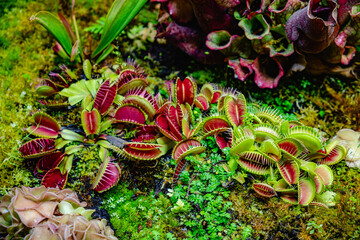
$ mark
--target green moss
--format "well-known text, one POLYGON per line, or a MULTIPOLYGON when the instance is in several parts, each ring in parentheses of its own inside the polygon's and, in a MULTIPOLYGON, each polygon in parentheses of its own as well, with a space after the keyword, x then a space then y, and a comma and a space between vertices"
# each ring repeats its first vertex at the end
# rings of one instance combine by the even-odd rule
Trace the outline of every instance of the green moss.
POLYGON ((128 189, 128 183, 121 183, 116 186, 106 193, 103 199, 103 208, 107 210, 110 216, 110 220, 115 230, 116 236, 120 239, 170 239, 170 236, 177 236, 178 228, 178 223, 173 214, 170 210, 171 206, 170 200, 161 194, 156 199, 154 192, 146 193, 128 189))

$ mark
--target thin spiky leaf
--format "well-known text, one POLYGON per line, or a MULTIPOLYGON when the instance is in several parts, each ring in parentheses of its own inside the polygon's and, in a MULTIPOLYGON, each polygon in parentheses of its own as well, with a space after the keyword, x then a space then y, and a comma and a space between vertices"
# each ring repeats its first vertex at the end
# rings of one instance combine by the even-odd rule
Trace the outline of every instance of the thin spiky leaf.
POLYGON ((93 107, 97 109, 101 115, 105 114, 109 109, 113 103, 116 95, 117 89, 116 85, 110 86, 110 81, 109 79, 102 83, 102 84, 96 94, 93 107))
POLYGON ((39 100, 39 103, 49 108, 63 108, 68 106, 70 104, 67 102, 63 102, 60 100, 39 100))
POLYGON ((142 150, 136 149, 129 147, 124 147, 122 152, 129 158, 131 159, 138 160, 156 160, 162 156, 163 154, 161 150, 157 148, 149 150, 142 150))
POLYGON ((101 165, 94 182, 91 188, 92 189, 100 193, 105 191, 116 185, 119 180, 121 176, 121 169, 118 164, 110 161, 110 157, 106 157, 104 161, 101 165))
POLYGON ((24 158, 27 159, 40 157, 48 154, 56 150, 55 145, 55 141, 52 139, 40 138, 36 138, 38 139, 34 139, 27 142, 19 148, 19 150, 24 158))
POLYGON ((230 152, 231 155, 240 154, 243 152, 250 150, 250 149, 254 144, 254 139, 252 138, 243 137, 241 138, 235 138, 235 141, 233 138, 233 142, 231 147, 230 152))
POLYGON ((149 143, 133 142, 128 142, 123 144, 133 149, 142 150, 150 150, 162 147, 163 146, 159 144, 149 143))
POLYGON ((270 157, 274 159, 274 161, 278 162, 280 159, 282 155, 281 156, 281 151, 279 147, 274 140, 270 139, 268 139, 262 142, 260 147, 260 151, 266 154, 270 157))
POLYGON ((298 187, 298 192, 299 190, 298 196, 298 200, 299 204, 304 205, 309 205, 315 197, 316 189, 315 183, 311 179, 307 178, 303 178, 299 180, 298 187))
POLYGON ((55 138, 57 137, 60 130, 60 124, 53 118, 49 115, 43 112, 38 112, 33 115, 33 118, 36 125, 31 126, 26 130, 30 133, 35 136, 45 138, 55 138))
POLYGON ((246 112, 246 100, 243 94, 239 94, 239 96, 235 99, 231 96, 227 96, 224 101, 224 105, 226 116, 232 125, 237 126, 243 125, 244 123, 244 116, 246 112))
POLYGON ((255 192, 264 197, 271 197, 276 196, 276 192, 273 187, 267 184, 263 183, 253 183, 252 188, 253 188, 255 192))
POLYGON ((268 106, 264 107, 262 107, 255 111, 254 114, 263 121, 267 121, 273 124, 278 124, 282 122, 282 117, 278 109, 272 108, 268 106))
POLYGON ((262 142, 262 141, 267 139, 270 138, 276 141, 280 139, 282 135, 281 134, 278 128, 272 125, 268 124, 259 124, 253 127, 256 137, 256 139, 258 142, 262 142))
POLYGON ((284 160, 277 163, 277 166, 283 178, 289 185, 296 184, 298 183, 300 176, 300 170, 299 166, 296 161, 292 160, 284 160))
POLYGON ((81 117, 81 121, 83 129, 86 134, 86 135, 97 134, 98 134, 100 130, 100 126, 101 118, 100 114, 97 109, 93 109, 92 111, 83 110, 82 113, 81 117))

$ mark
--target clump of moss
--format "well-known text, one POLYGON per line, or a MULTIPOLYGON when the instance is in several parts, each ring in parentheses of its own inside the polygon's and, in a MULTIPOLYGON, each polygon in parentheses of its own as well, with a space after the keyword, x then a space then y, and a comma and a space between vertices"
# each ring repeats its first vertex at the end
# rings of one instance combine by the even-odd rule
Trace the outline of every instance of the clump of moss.
POLYGON ((153 191, 149 193, 142 192, 134 190, 128 190, 128 183, 121 183, 105 193, 103 200, 103 208, 109 212, 111 224, 114 226, 116 236, 122 239, 177 239, 181 234, 181 230, 178 228, 179 224, 174 215, 170 210, 171 206, 170 200, 160 193, 158 197, 155 196, 153 191))

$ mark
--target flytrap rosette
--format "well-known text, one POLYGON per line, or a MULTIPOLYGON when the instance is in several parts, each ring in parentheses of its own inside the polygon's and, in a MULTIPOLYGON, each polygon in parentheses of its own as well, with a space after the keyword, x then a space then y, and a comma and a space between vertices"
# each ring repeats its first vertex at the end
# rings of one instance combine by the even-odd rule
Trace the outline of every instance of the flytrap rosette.
POLYGON ((27 131, 31 134, 38 137, 47 138, 57 138, 58 135, 60 130, 60 124, 53 118, 49 115, 43 112, 38 112, 33 115, 33 119, 36 125, 31 126, 27 128, 27 131))

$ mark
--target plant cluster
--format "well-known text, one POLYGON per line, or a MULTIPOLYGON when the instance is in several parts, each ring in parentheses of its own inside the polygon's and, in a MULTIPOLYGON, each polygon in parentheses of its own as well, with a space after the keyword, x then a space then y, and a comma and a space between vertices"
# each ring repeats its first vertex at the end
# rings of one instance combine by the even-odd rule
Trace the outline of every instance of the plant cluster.
POLYGON ((240 1, 236 0, 213 0, 205 2, 201 0, 153 0, 153 2, 161 2, 162 6, 159 16, 159 36, 163 37, 196 59, 208 64, 217 64, 227 60, 230 67, 234 69, 237 77, 242 81, 253 75, 255 83, 261 88, 275 88, 282 77, 296 71, 306 70, 315 74, 332 72, 354 77, 355 64, 350 64, 355 54, 359 39, 357 32, 359 18, 358 11, 359 0, 344 1, 340 0, 312 0, 308 1, 292 0, 257 1, 253 0, 240 1))
POLYGON ((96 237, 103 239, 117 239, 114 235, 110 227, 106 226, 106 219, 91 220, 91 215, 95 210, 85 210, 86 202, 80 202, 76 194, 69 189, 60 190, 57 188, 47 188, 43 186, 35 188, 24 187, 20 188, 14 188, 1 198, 0 209, 0 231, 6 235, 6 239, 68 239, 92 239, 96 237))

